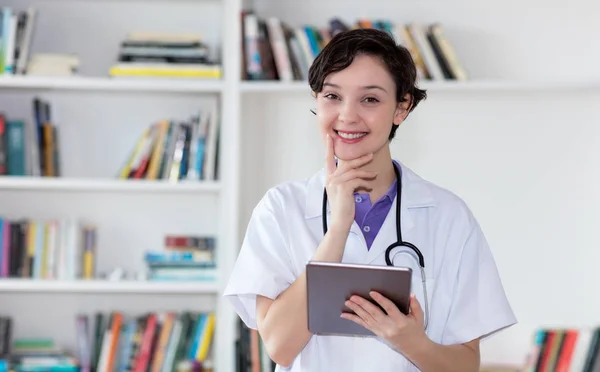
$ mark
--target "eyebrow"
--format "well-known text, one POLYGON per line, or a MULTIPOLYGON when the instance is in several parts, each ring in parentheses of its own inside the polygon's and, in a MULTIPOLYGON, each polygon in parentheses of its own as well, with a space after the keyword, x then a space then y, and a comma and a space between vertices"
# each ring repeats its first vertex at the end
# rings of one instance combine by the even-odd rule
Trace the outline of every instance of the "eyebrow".
MULTIPOLYGON (((387 93, 387 90, 380 86, 376 85, 366 85, 368 86, 363 86, 360 88, 365 89, 377 89, 382 90, 382 91, 387 93)), ((340 86, 335 84, 329 83, 323 83, 323 86, 329 86, 335 88, 340 88, 340 86)))

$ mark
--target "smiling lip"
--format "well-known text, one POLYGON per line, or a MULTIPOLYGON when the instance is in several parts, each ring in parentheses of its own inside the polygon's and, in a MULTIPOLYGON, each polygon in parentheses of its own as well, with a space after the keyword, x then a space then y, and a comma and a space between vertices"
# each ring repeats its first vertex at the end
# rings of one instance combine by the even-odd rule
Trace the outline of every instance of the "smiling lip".
POLYGON ((334 130, 336 134, 337 139, 344 143, 353 144, 359 142, 363 139, 365 138, 368 133, 367 132, 353 131, 342 131, 334 130))

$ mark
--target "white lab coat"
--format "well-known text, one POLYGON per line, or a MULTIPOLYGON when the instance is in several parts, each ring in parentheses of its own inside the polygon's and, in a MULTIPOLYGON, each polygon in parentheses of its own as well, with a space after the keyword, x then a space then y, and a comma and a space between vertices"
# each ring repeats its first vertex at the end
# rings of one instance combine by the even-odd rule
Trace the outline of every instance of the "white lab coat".
MULTIPOLYGON (((463 343, 478 337, 486 337, 517 322, 505 295, 491 251, 477 222, 464 202, 452 193, 424 180, 401 163, 402 169, 402 195, 401 224, 403 239, 416 245, 424 256, 430 317, 427 332, 430 339, 441 344, 463 343)), ((322 239, 322 199, 325 173, 323 169, 307 180, 285 183, 270 189, 254 209, 240 252, 224 294, 231 302, 235 310, 248 327, 256 329, 255 299, 258 294, 274 299, 302 273, 322 239)), ((414 365, 378 338, 314 335, 289 368, 277 367, 277 371, 309 371, 380 372, 419 371, 414 365)), ((395 200, 383 225, 369 250, 357 224, 353 223, 343 256, 343 262, 385 265, 385 249, 396 240, 395 200)), ((424 306, 422 285, 418 263, 407 254, 394 255, 395 266, 407 265, 413 268, 413 289, 422 307, 424 306)))

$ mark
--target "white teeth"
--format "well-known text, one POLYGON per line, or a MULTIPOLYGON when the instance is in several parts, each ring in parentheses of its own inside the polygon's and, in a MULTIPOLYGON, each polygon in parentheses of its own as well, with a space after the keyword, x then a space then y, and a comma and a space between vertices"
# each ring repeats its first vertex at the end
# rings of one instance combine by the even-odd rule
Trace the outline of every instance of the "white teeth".
POLYGON ((366 133, 351 133, 337 132, 339 136, 345 139, 354 139, 362 137, 366 135, 366 133))

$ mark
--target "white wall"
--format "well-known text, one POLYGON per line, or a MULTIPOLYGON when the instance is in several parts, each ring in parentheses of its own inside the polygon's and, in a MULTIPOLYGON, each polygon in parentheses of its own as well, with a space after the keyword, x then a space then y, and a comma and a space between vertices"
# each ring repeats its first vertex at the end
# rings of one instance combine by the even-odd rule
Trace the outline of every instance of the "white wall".
MULTIPOLYGON (((429 91, 430 96, 401 127, 392 145, 393 155, 424 177, 453 191, 466 200, 480 222, 494 252, 507 293, 519 320, 518 325, 483 344, 483 361, 521 363, 529 347, 533 329, 542 326, 578 327, 600 325, 600 300, 594 294, 600 281, 597 226, 600 221, 600 128, 600 108, 594 106, 600 96, 600 89, 580 89, 520 90, 429 91)), ((330 17, 340 15, 349 22, 361 16, 372 18, 386 15, 393 21, 441 22, 473 79, 519 79, 591 81, 599 79, 600 46, 593 37, 600 29, 595 18, 600 12, 600 6, 586 1, 448 1, 391 2, 387 1, 307 1, 256 1, 260 14, 277 16, 295 27, 304 23, 324 25, 330 17)), ((246 93, 243 97, 243 182, 248 192, 244 195, 245 221, 253 205, 268 187, 285 180, 307 177, 322 166, 323 153, 314 117, 308 110, 313 107, 312 98, 305 92, 283 93, 246 93)))

